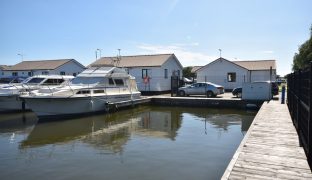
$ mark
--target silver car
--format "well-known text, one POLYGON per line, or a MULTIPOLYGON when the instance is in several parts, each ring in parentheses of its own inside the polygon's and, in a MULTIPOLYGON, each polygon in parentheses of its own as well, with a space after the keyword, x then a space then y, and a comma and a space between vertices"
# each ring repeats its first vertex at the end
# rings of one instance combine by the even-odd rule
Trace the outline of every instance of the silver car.
POLYGON ((220 94, 224 94, 224 87, 210 82, 198 82, 184 87, 180 87, 178 90, 179 96, 197 95, 205 95, 208 97, 215 97, 220 94))

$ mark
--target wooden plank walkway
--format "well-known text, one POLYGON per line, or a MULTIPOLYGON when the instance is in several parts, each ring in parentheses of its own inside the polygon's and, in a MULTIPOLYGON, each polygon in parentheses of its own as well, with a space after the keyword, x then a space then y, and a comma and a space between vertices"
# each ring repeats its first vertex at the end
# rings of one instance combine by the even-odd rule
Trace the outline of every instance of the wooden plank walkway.
POLYGON ((282 104, 278 101, 270 101, 269 103, 265 102, 264 103, 256 116, 251 126, 240 145, 223 175, 222 179, 308 179, 312 180, 312 174, 307 161, 303 148, 299 146, 299 142, 297 133, 294 127, 286 104, 282 104))

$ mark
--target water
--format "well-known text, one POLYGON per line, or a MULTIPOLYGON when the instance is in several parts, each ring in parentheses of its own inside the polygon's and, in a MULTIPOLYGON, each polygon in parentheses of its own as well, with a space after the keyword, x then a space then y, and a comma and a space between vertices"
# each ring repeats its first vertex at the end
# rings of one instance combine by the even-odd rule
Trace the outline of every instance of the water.
POLYGON ((30 112, 25 113, 5 114, 0 114, 0 179, 49 179, 53 180, 58 179, 142 179, 146 180, 173 179, 220 179, 223 173, 253 120, 256 112, 248 112, 241 110, 171 107, 142 106, 132 109, 124 110, 111 114, 106 114, 63 120, 44 122, 39 122, 34 114, 30 112))

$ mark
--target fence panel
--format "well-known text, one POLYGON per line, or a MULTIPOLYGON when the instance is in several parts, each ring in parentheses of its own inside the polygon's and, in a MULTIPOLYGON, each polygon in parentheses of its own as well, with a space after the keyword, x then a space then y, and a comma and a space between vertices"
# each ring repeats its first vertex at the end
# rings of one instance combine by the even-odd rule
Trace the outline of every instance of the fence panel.
POLYGON ((312 101, 312 61, 309 68, 292 73, 287 77, 287 103, 291 117, 296 128, 301 143, 307 156, 310 167, 312 167, 312 115, 311 111, 312 101))

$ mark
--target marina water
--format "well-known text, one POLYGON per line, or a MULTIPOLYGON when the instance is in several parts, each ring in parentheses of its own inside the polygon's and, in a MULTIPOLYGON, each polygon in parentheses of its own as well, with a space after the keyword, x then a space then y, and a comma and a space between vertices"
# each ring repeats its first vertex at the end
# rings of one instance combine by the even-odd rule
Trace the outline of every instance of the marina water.
POLYGON ((162 179, 220 179, 223 173, 253 120, 256 112, 243 110, 173 107, 163 107, 144 105, 134 108, 120 111, 113 113, 96 115, 76 118, 42 122, 37 119, 34 113, 30 112, 22 113, 1 113, 0 118, 0 172, 2 180, 29 179, 135 179, 155 180, 162 179))

